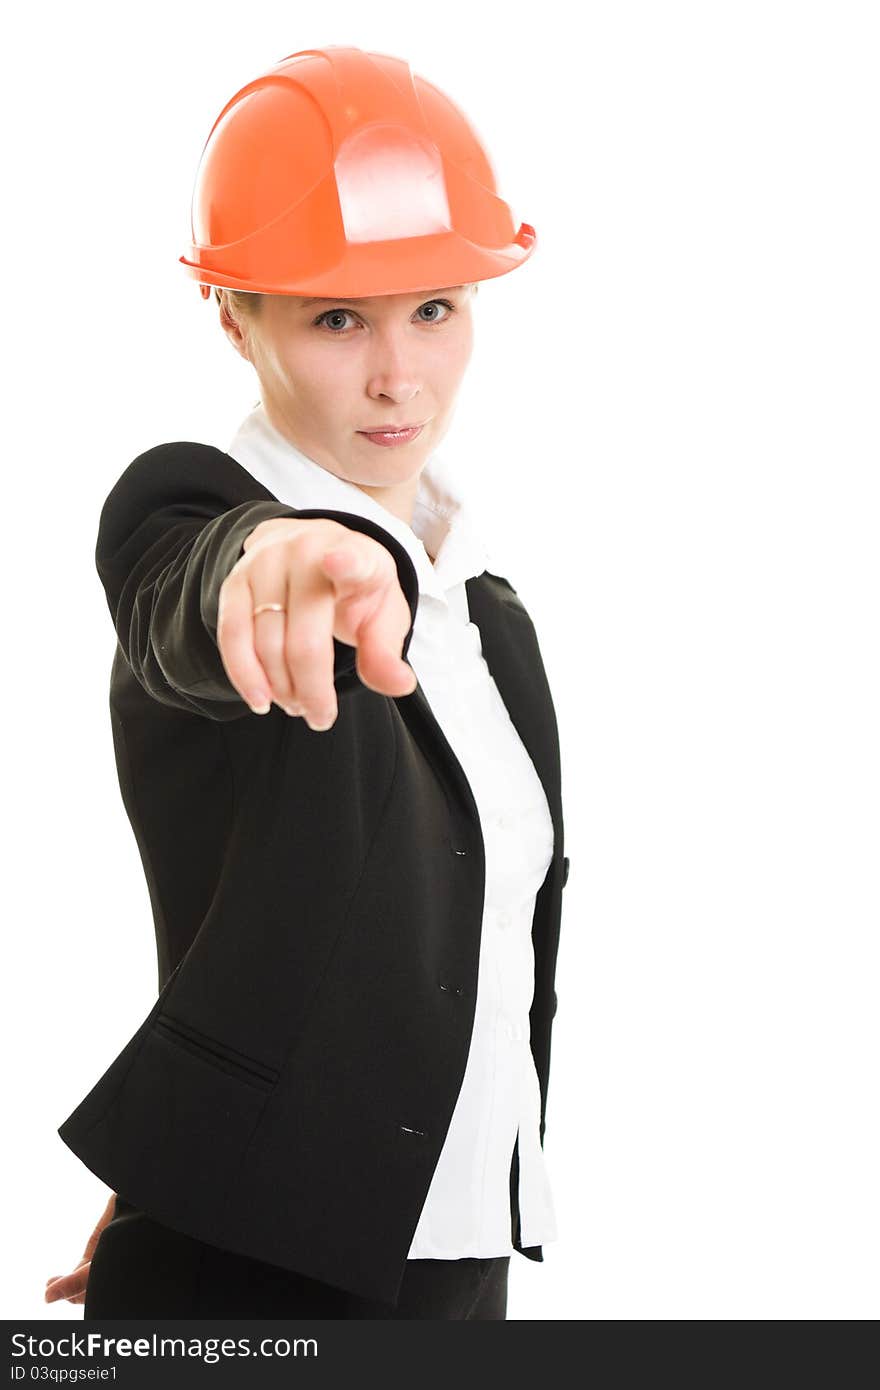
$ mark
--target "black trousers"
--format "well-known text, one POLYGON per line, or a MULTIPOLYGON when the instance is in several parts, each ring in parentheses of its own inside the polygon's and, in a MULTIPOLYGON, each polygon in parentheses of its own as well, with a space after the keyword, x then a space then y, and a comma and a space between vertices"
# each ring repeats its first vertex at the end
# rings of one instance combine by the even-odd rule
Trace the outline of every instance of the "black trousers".
POLYGON ((506 1320, 509 1257, 408 1260, 397 1305, 366 1299, 292 1271, 212 1246, 159 1224, 117 1196, 115 1216, 102 1231, 91 1262, 84 1307, 84 1320, 115 1318, 177 1318, 200 1317, 367 1319, 506 1320))

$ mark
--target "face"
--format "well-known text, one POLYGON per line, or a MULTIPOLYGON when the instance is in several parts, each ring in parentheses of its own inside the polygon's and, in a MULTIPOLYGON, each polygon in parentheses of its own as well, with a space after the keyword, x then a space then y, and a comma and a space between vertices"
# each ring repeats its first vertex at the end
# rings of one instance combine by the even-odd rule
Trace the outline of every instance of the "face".
POLYGON ((358 486, 408 519, 422 467, 446 432, 453 416, 457 393, 473 348, 472 301, 476 286, 461 286, 439 290, 356 299, 315 299, 284 295, 263 295, 256 317, 237 322, 227 311, 224 295, 220 322, 240 353, 253 364, 260 381, 262 402, 272 424, 315 462, 358 486), (363 431, 422 424, 417 437, 392 447, 371 441, 363 431))

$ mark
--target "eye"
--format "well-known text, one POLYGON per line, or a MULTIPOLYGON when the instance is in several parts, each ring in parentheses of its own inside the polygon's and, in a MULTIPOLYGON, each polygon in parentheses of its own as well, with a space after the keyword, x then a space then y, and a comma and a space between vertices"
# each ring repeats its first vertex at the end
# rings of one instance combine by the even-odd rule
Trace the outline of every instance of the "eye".
MULTIPOLYGON (((337 308, 322 312, 313 322, 313 326, 320 326, 324 321, 332 318, 335 320, 340 317, 344 318, 348 316, 353 317, 350 311, 340 308, 337 308)), ((334 333, 337 331, 334 325, 334 333)), ((336 333, 337 337, 340 334, 336 333)))
POLYGON ((439 319, 435 316, 429 320, 421 320, 424 322, 442 322, 456 312, 454 305, 448 301, 444 300, 431 300, 420 306, 418 313, 427 308, 431 308, 436 305, 444 306, 448 310, 448 314, 439 319))
MULTIPOLYGON (((339 323, 339 318, 354 317, 353 311, 338 307, 323 312, 313 320, 313 326, 319 327, 327 320, 327 326, 331 331, 331 335, 342 336, 345 331, 339 323)), ((446 300, 438 299, 425 302, 416 310, 416 314, 421 314, 423 310, 439 305, 448 311, 444 316, 438 317, 435 310, 433 317, 428 318, 422 318, 420 322, 428 324, 438 324, 444 322, 456 312, 455 305, 446 300)))

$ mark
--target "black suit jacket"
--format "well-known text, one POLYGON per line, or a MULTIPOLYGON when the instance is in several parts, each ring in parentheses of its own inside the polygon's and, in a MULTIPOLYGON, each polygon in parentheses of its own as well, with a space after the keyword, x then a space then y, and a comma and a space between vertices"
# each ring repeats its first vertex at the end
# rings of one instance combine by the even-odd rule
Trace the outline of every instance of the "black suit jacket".
MULTIPOLYGON (((57 1132, 101 1180, 154 1219, 206 1242, 297 1271, 367 1297, 396 1301, 408 1251, 461 1087, 473 1025, 486 865, 479 816, 468 782, 421 689, 396 699, 371 691, 356 677, 354 648, 334 639, 338 718, 328 732, 314 732, 276 707, 257 717, 229 684, 215 641, 219 591, 252 528, 267 517, 329 517, 382 541, 392 553, 412 616, 402 655, 409 649, 418 601, 416 570, 400 541, 371 520, 347 512, 296 508, 281 503, 228 454, 207 445, 177 441, 148 450, 128 466, 104 501, 95 558, 119 640, 111 674, 110 713, 120 786, 148 881, 157 937, 160 993, 146 1020, 57 1132)), ((509 581, 487 572, 466 583, 471 618, 479 628, 485 659, 546 791, 556 848, 534 911, 535 983, 529 1034, 541 1090, 541 1141, 544 1133, 564 859, 557 724, 533 624, 509 581)), ((523 1248, 519 1240, 516 1149, 511 1170, 512 1242, 526 1257, 543 1259, 541 1246, 523 1248)))

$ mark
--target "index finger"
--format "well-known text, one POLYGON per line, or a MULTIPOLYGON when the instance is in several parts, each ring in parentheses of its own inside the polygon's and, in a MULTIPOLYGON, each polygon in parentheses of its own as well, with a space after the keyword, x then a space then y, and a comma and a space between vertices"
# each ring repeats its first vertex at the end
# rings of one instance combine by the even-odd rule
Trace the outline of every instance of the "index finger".
POLYGON ((364 684, 380 693, 397 696, 413 693, 417 684, 417 678, 412 668, 401 655, 403 644, 410 627, 411 616, 409 605, 396 581, 388 586, 374 612, 363 619, 357 630, 356 652, 357 674, 364 684))

